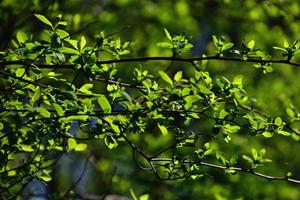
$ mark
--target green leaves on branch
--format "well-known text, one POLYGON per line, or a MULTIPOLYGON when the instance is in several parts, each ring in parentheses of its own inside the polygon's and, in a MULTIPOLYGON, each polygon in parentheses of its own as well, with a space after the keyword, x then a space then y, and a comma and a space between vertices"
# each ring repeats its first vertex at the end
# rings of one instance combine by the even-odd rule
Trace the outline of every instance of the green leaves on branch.
MULTIPOLYGON (((119 143, 125 141, 134 152, 138 153, 134 147, 139 146, 130 141, 141 141, 147 143, 155 135, 155 142, 150 144, 151 151, 157 150, 173 140, 172 153, 165 152, 166 160, 157 164, 154 156, 152 161, 158 172, 169 178, 188 177, 195 179, 204 175, 200 162, 219 161, 226 174, 233 174, 237 172, 234 167, 238 162, 238 155, 228 155, 230 151, 221 152, 221 148, 227 149, 228 145, 238 145, 242 137, 246 140, 248 135, 258 136, 262 139, 268 139, 276 135, 291 136, 296 139, 292 122, 300 121, 300 115, 294 107, 287 108, 285 117, 270 117, 255 109, 255 103, 243 88, 243 76, 237 74, 230 80, 224 77, 218 78, 206 70, 207 61, 203 55, 201 62, 190 62, 196 68, 187 68, 188 65, 177 66, 177 62, 173 63, 172 72, 148 68, 151 64, 138 63, 138 67, 132 64, 133 78, 129 73, 125 75, 123 70, 130 70, 131 68, 120 69, 120 57, 130 53, 130 43, 100 33, 93 45, 89 45, 86 37, 82 36, 75 39, 65 30, 57 28, 66 24, 59 19, 53 23, 44 16, 36 14, 36 18, 52 29, 46 32, 45 40, 34 41, 21 31, 17 32, 15 47, 2 56, 4 61, 23 61, 11 67, 5 66, 3 71, 12 76, 3 76, 3 82, 8 90, 1 93, 3 107, 0 114, 0 135, 3 149, 12 147, 10 154, 0 152, 4 160, 23 162, 23 157, 15 154, 20 153, 33 154, 37 149, 37 144, 41 145, 41 152, 49 150, 61 153, 65 150, 79 152, 87 150, 88 144, 76 143, 82 139, 93 139, 102 140, 109 150, 118 147, 119 143), (58 69, 66 66, 71 68, 69 73, 81 73, 85 78, 79 87, 77 82, 71 82, 64 69, 58 69), (103 52, 116 59, 103 64, 98 56, 103 52), (70 129, 78 125, 76 136, 69 134, 70 129), (49 70, 39 66, 53 66, 58 70, 49 70)), ((239 56, 245 60, 252 58, 264 60, 270 58, 267 52, 257 49, 254 39, 246 43, 240 50, 233 49, 234 44, 213 35, 213 42, 219 55, 212 58, 231 53, 239 56)), ((173 35, 165 28, 166 41, 156 45, 172 50, 173 57, 167 58, 171 60, 193 47, 184 35, 173 35)), ((242 158, 249 163, 252 169, 271 160, 265 158, 265 150, 252 149, 252 155, 243 155, 242 158)), ((282 48, 274 48, 283 52, 290 58, 298 53, 297 42, 282 48)), ((256 66, 268 72, 273 70, 269 62, 260 62, 256 66)), ((46 172, 40 172, 39 180, 50 181, 46 172)), ((19 177, 17 171, 5 172, 7 177, 19 177)), ((40 160, 46 158, 39 151, 40 160)), ((11 168, 16 167, 10 161, 11 168)))
POLYGON ((298 44, 298 40, 294 41, 294 42, 290 44, 286 41, 284 43, 283 47, 278 47, 276 46, 272 47, 276 50, 278 50, 282 52, 282 56, 287 58, 287 61, 289 61, 295 56, 300 53, 300 46, 298 44))
POLYGON ((214 35, 212 37, 213 39, 213 43, 216 49, 218 54, 221 55, 222 55, 222 53, 232 48, 234 45, 233 43, 227 42, 226 41, 224 37, 218 38, 214 35))
POLYGON ((265 154, 266 154, 266 150, 265 149, 261 149, 260 151, 255 150, 257 149, 252 148, 252 157, 245 155, 242 156, 242 158, 248 162, 251 166, 252 169, 254 169, 261 165, 263 165, 265 163, 272 162, 272 160, 264 158, 265 154))
POLYGON ((179 55, 184 52, 189 50, 194 46, 190 43, 189 42, 187 38, 183 35, 182 34, 178 35, 171 36, 171 35, 168 30, 164 28, 164 31, 166 36, 169 41, 167 42, 161 42, 157 43, 157 46, 160 47, 169 49, 172 51, 173 55, 179 55))

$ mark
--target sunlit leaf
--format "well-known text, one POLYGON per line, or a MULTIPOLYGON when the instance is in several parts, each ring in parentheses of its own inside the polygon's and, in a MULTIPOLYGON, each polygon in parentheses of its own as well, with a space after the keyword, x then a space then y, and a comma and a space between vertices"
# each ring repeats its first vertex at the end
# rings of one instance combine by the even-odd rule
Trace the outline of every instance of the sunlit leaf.
POLYGON ((97 100, 99 105, 105 114, 106 113, 111 113, 112 109, 110 103, 106 97, 104 96, 106 95, 99 95, 98 99, 97 100))
POLYGON ((168 74, 162 71, 159 71, 159 74, 162 79, 170 85, 173 86, 173 81, 172 80, 168 75, 168 74))
POLYGON ((45 24, 46 24, 52 28, 53 28, 53 26, 51 22, 44 16, 40 14, 34 14, 36 18, 37 18, 42 22, 45 24))

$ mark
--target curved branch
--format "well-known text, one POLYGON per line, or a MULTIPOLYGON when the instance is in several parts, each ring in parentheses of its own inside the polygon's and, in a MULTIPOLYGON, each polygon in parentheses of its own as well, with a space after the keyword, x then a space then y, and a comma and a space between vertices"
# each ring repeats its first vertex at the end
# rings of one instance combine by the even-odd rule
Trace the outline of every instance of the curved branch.
MULTIPOLYGON (((273 176, 261 173, 254 171, 251 169, 246 169, 239 167, 230 167, 230 169, 240 172, 248 173, 256 176, 262 178, 272 181, 287 181, 287 182, 296 184, 300 185, 300 180, 295 179, 287 177, 288 176, 283 177, 277 176, 273 176)), ((229 169, 228 167, 220 165, 209 163, 201 161, 195 162, 189 161, 185 161, 182 163, 193 163, 212 168, 216 169, 223 170, 229 169)), ((172 159, 166 158, 152 158, 151 161, 156 162, 168 162, 172 161, 172 159)))

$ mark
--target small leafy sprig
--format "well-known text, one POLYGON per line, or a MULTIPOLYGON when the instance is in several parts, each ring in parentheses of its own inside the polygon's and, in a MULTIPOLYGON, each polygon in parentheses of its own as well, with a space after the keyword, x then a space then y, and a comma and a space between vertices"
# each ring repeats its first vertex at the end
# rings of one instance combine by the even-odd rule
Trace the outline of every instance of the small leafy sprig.
POLYGON ((167 42, 161 42, 157 43, 157 46, 160 47, 164 48, 171 49, 173 55, 180 55, 182 52, 190 50, 193 46, 186 37, 186 36, 182 35, 184 34, 173 35, 173 37, 165 27, 164 30, 166 36, 169 41, 167 42))

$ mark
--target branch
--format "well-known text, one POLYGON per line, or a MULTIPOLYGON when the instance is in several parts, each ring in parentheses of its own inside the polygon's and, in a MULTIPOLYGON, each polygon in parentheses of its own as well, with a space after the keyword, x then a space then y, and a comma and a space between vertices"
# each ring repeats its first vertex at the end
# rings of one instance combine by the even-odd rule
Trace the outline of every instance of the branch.
MULTIPOLYGON (((105 64, 121 63, 134 62, 160 61, 173 61, 191 63, 195 61, 209 60, 232 61, 238 62, 255 63, 272 63, 290 65, 297 67, 300 67, 300 63, 293 62, 286 60, 279 59, 269 60, 265 60, 254 58, 249 58, 246 60, 242 59, 244 58, 236 57, 223 57, 216 55, 212 56, 202 57, 190 57, 192 58, 186 57, 155 56, 135 57, 129 58, 115 59, 98 61, 96 62, 98 65, 105 64)), ((68 69, 75 69, 75 64, 46 64, 38 63, 34 65, 37 66, 41 68, 68 69)), ((17 65, 21 65, 32 66, 32 64, 28 62, 20 60, 15 60, 17 61, 0 61, 0 66, 17 65)))
MULTIPOLYGON (((290 183, 299 184, 300 186, 300 180, 294 179, 287 177, 285 177, 273 176, 256 172, 251 169, 246 169, 239 167, 231 167, 229 168, 234 170, 236 170, 235 171, 247 173, 272 181, 286 181, 290 183)), ((191 162, 197 164, 204 166, 221 170, 224 170, 229 169, 228 167, 225 166, 208 163, 207 162, 197 161, 199 162, 191 162)), ((168 162, 172 161, 172 159, 166 158, 152 158, 151 161, 162 162, 168 162)), ((192 163, 190 162, 192 161, 183 161, 183 163, 192 163)))

